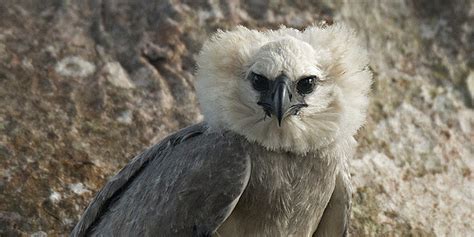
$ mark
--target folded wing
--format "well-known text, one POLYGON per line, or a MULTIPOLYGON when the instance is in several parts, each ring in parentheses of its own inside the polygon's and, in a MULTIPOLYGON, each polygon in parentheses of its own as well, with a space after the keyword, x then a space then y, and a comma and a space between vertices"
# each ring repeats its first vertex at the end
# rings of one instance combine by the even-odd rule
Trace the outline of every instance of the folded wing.
POLYGON ((211 236, 230 214, 237 203, 249 180, 251 166, 249 157, 245 152, 244 141, 239 137, 229 134, 206 133, 206 124, 199 124, 184 129, 168 137, 158 144, 150 148, 135 158, 114 177, 109 181, 93 200, 72 232, 70 236, 88 236, 92 235, 115 236, 211 236))

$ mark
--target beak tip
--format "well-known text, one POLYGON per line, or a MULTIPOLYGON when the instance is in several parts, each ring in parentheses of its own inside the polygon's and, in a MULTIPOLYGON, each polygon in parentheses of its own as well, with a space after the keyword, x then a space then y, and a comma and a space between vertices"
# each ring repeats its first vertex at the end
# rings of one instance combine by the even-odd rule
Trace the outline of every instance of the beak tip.
POLYGON ((282 117, 279 117, 278 120, 278 126, 281 127, 282 117))

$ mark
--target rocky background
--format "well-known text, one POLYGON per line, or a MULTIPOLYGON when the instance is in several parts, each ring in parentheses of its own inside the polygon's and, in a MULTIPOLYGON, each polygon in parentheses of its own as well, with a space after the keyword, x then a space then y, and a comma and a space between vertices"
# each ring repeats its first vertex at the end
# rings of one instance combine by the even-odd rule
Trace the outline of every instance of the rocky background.
POLYGON ((350 232, 355 236, 470 236, 474 235, 474 81, 474 5, 472 1, 410 0, 354 1, 305 1, 299 0, 271 1, 204 0, 198 1, 100 0, 69 1, 65 0, 0 0, 0 236, 62 236, 69 232, 96 191, 119 169, 144 148, 157 142, 171 132, 202 119, 194 93, 194 59, 203 41, 218 28, 227 29, 239 24, 255 28, 276 28, 281 24, 301 29, 313 23, 345 22, 357 29, 369 48, 375 80, 367 125, 358 133, 359 150, 352 163, 354 208, 350 232))

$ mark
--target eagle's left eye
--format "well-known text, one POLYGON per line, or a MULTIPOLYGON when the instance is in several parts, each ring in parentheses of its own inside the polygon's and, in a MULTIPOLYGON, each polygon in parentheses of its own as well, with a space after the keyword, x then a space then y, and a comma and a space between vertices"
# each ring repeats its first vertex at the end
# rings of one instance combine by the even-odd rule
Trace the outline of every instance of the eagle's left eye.
POLYGON ((251 78, 254 89, 261 92, 266 91, 269 89, 269 83, 270 81, 265 77, 261 75, 254 73, 252 73, 251 78))
POLYGON ((306 77, 298 81, 296 88, 298 92, 298 93, 302 94, 302 95, 311 93, 313 91, 318 78, 315 76, 308 76, 310 77, 306 77))

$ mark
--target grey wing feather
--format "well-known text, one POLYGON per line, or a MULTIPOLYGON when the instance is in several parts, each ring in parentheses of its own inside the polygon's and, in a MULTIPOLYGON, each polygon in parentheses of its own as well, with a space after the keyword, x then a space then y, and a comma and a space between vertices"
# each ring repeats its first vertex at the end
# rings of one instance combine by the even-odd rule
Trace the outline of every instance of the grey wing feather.
POLYGON ((99 235, 106 236, 193 236, 206 236, 213 233, 231 213, 248 182, 250 171, 250 158, 244 153, 243 144, 240 138, 218 134, 207 134, 205 124, 199 124, 182 130, 166 139, 138 156, 112 179, 105 186, 96 196, 72 232, 71 236, 99 235))
POLYGON ((346 177, 349 171, 348 170, 344 170, 337 173, 335 187, 330 200, 326 208, 315 232, 312 237, 318 237, 347 236, 350 222, 351 204, 351 186, 350 181, 348 177, 346 177))

